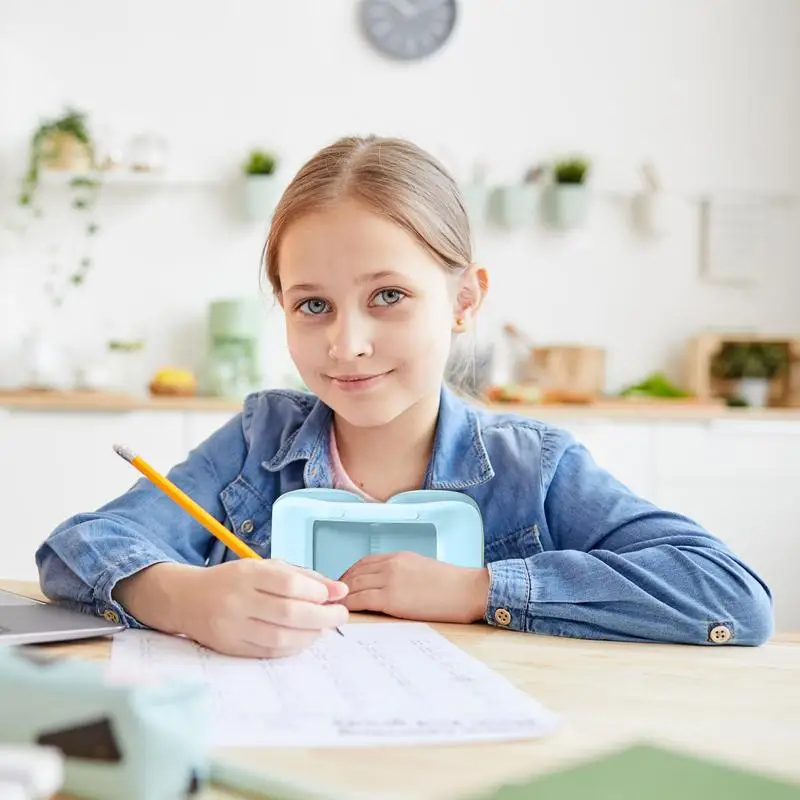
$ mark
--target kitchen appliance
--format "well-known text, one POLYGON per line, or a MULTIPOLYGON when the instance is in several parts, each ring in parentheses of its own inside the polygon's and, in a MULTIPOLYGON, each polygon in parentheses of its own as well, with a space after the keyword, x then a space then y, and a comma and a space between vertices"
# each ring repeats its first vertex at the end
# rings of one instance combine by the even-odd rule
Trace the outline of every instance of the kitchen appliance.
POLYGON ((208 320, 209 332, 209 350, 205 378, 205 393, 215 396, 242 399, 248 394, 263 388, 263 339, 264 321, 261 307, 257 300, 234 298, 215 301, 210 304, 208 320))

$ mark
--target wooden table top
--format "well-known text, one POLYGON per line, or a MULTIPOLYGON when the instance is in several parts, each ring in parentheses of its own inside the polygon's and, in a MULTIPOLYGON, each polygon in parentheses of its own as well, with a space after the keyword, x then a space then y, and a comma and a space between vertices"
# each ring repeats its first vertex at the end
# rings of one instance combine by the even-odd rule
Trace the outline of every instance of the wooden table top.
MULTIPOLYGON (((378 797, 455 798, 644 741, 670 747, 800 783, 800 634, 781 634, 762 647, 657 645, 590 641, 518 633, 479 625, 434 625, 435 629, 469 653, 483 661, 562 717, 561 729, 547 737, 529 742, 361 749, 230 749, 222 751, 226 757, 290 779, 313 776, 314 783, 341 791, 354 790, 378 797)), ((99 641, 47 647, 54 651, 91 659, 106 659, 110 653, 109 641, 99 641)), ((35 584, 0 581, 0 587, 41 598, 35 584)), ((212 788, 200 795, 205 800, 220 800, 234 796, 212 788)), ((362 621, 359 615, 351 615, 351 623, 362 621)))

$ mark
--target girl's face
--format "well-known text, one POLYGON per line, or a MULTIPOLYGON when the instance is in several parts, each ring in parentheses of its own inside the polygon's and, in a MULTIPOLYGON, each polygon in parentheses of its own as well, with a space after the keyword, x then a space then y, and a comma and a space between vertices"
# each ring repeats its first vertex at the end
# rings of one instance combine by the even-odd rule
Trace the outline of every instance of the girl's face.
POLYGON ((440 390, 458 310, 457 304, 458 282, 407 231, 349 199, 330 209, 308 215, 293 223, 286 231, 280 249, 281 303, 285 311, 289 351, 308 388, 350 424, 364 427, 385 424, 440 390))

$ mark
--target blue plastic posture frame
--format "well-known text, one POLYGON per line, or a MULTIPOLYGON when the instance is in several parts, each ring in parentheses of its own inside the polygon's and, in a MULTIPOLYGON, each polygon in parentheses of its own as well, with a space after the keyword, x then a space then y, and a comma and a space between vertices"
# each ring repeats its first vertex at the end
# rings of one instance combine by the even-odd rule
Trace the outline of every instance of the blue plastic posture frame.
POLYGON ((307 488, 284 493, 274 502, 272 518, 271 557, 311 569, 336 580, 353 564, 365 556, 400 551, 410 551, 459 566, 484 567, 484 533, 481 513, 475 501, 461 493, 442 490, 418 490, 401 493, 382 503, 366 502, 356 494, 340 489, 307 488))

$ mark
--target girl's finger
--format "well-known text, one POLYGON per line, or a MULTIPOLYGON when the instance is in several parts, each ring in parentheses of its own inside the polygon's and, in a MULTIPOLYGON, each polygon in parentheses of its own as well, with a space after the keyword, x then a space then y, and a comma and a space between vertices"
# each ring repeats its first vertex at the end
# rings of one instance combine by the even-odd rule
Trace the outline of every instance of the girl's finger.
POLYGON ((275 652, 286 652, 290 651, 299 652, 310 646, 324 632, 320 630, 304 630, 288 628, 259 620, 251 619, 242 627, 241 641, 255 648, 259 648, 269 654, 261 657, 273 657, 275 652))
POLYGON ((351 611, 368 611, 383 612, 385 603, 385 590, 382 588, 373 588, 350 594, 342 603, 351 611))
POLYGON ((379 572, 373 572, 371 573, 354 575, 349 582, 350 595, 370 589, 379 589, 384 587, 385 583, 385 576, 379 572))
POLYGON ((348 613, 345 607, 340 604, 322 604, 261 593, 249 611, 249 618, 258 622, 295 630, 320 631, 343 625, 347 622, 348 613))
POLYGON ((261 593, 324 604, 330 599, 330 593, 328 586, 309 572, 281 562, 265 560, 254 563, 254 568, 258 570, 254 588, 261 593))
POLYGON ((339 581, 343 581, 352 574, 359 572, 364 568, 370 569, 376 565, 389 560, 397 556, 397 553, 386 553, 384 554, 376 554, 365 556, 351 566, 340 576, 339 581))
POLYGON ((339 600, 347 594, 347 586, 339 580, 337 581, 308 568, 289 564, 285 565, 293 569, 297 570, 303 574, 323 584, 328 589, 328 601, 332 601, 339 600))

